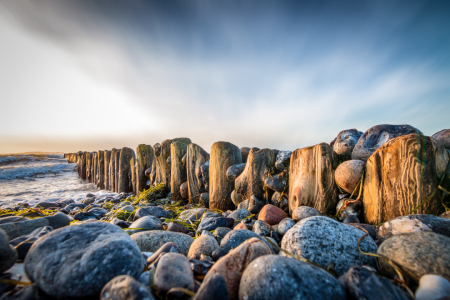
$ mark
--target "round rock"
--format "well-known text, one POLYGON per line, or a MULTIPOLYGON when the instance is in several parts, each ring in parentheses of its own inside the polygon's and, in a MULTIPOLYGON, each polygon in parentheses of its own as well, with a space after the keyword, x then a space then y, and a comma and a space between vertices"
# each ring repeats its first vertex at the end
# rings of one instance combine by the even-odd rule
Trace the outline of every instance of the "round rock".
POLYGON ((290 218, 285 218, 279 223, 277 229, 277 233, 281 236, 282 236, 291 228, 295 225, 295 221, 290 218))
POLYGON ((136 233, 130 236, 136 243, 139 248, 142 252, 156 252, 160 247, 169 242, 173 242, 183 254, 187 255, 190 247, 194 240, 193 238, 188 235, 183 233, 167 231, 157 230, 148 231, 136 233))
POLYGON ((298 206, 292 213, 292 219, 296 222, 297 222, 304 219, 315 216, 322 216, 321 212, 314 208, 307 206, 298 206))
POLYGON ((450 285, 449 281, 442 277, 438 275, 429 274, 421 277, 419 283, 419 287, 415 293, 416 300, 434 300, 445 299, 450 298, 450 285))
POLYGON ((257 258, 250 263, 242 275, 239 290, 239 299, 254 300, 270 300, 275 299, 279 300, 302 299, 313 299, 317 300, 340 299, 345 300, 346 298, 344 290, 337 280, 329 273, 313 265, 291 258, 275 255, 265 255, 257 258))
MULTIPOLYGON (((362 173, 364 169, 366 162, 359 160, 349 160, 340 164, 336 169, 335 174, 335 178, 336 182, 342 189, 351 194, 355 189, 358 183, 361 179, 362 173)), ((355 193, 356 194, 357 190, 355 193)))
POLYGON ((145 286, 136 280, 132 277, 127 275, 122 275, 114 278, 105 285, 102 290, 100 294, 100 299, 103 300, 153 300, 154 298, 149 289, 145 286))
MULTIPOLYGON (((358 241, 365 233, 359 229, 345 224, 340 223, 330 218, 325 217, 316 216, 304 219, 291 228, 283 237, 281 247, 291 253, 299 255, 326 268, 330 263, 334 263, 334 268, 338 275, 342 275, 351 267, 357 265, 363 265, 376 266, 376 261, 374 257, 370 256, 362 255, 357 248, 358 241)), ((375 253, 377 250, 377 245, 369 235, 360 243, 361 251, 375 253)))
POLYGON ((118 275, 127 274, 137 278, 143 269, 145 264, 143 257, 139 249, 127 233, 117 226, 108 223, 96 221, 79 225, 74 225, 50 232, 35 242, 25 259, 24 268, 27 275, 39 288, 47 294, 56 298, 73 297, 84 297, 98 295, 105 284, 118 275))
POLYGON ((274 225, 279 223, 283 219, 288 217, 286 213, 281 209, 273 205, 269 204, 268 204, 263 207, 258 216, 258 220, 260 220, 266 222, 270 225, 274 225))
POLYGON ((347 129, 349 130, 344 130, 339 133, 332 147, 333 147, 334 152, 339 155, 342 159, 346 160, 351 159, 352 152, 359 139, 363 134, 363 132, 361 132, 355 129, 347 129))
MULTIPOLYGON (((210 234, 208 234, 202 233, 202 235, 194 240, 195 241, 191 244, 187 257, 189 259, 200 259, 201 255, 203 254, 208 256, 212 256, 213 251, 215 251, 219 246, 219 245, 215 238, 210 234)), ((210 232, 206 231, 204 232, 208 233, 210 232)))
POLYGON ((8 241, 8 237, 4 231, 0 229, 0 274, 6 271, 10 268, 15 264, 17 258, 17 254, 15 249, 11 246, 10 246, 8 241))
POLYGON ((154 283, 157 288, 160 292, 164 293, 168 292, 171 288, 178 287, 184 288, 193 291, 195 286, 193 274, 188 259, 184 255, 176 253, 167 253, 161 257, 156 268, 154 279, 154 283))
POLYGON ((135 221, 128 227, 131 228, 137 228, 134 230, 129 230, 130 233, 135 233, 143 231, 152 230, 161 230, 163 229, 163 225, 161 221, 157 218, 153 216, 146 216, 141 218, 140 218, 136 221, 135 221))

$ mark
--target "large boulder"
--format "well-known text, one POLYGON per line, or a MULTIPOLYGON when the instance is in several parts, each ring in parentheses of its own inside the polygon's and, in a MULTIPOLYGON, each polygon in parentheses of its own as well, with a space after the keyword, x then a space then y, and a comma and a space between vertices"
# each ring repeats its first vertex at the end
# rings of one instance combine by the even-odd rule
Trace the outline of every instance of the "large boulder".
POLYGON ((188 235, 183 233, 167 231, 159 230, 155 230, 151 231, 148 231, 136 233, 131 235, 131 237, 136 243, 139 248, 142 252, 156 252, 160 247, 169 242, 173 242, 182 252, 183 254, 187 255, 190 247, 194 240, 193 238, 188 235))
POLYGON ((205 281, 210 277, 215 275, 217 273, 221 274, 225 280, 230 298, 231 299, 238 299, 239 287, 242 273, 251 262, 258 257, 271 254, 270 248, 262 241, 256 238, 252 238, 231 251, 226 255, 216 262, 206 276, 205 281))
MULTIPOLYGON (((358 241, 365 233, 359 229, 345 224, 340 223, 330 218, 326 217, 315 216, 302 220, 286 232, 281 243, 281 248, 286 250, 291 253, 299 255, 325 268, 332 262, 338 275, 342 275, 351 267, 355 265, 365 265, 376 266, 376 261, 374 257, 362 255, 357 248, 358 241)), ((375 253, 377 250, 377 245, 369 235, 360 243, 361 251, 375 253)))
MULTIPOLYGON (((447 250, 450 249, 450 238, 442 235, 431 232, 414 232, 395 235, 385 240, 378 249, 377 253, 385 256, 397 263, 406 271, 404 275, 416 283, 417 283, 421 276, 428 274, 436 274, 450 280, 450 252, 447 250)), ((393 276, 397 273, 384 259, 379 259, 379 269, 384 273, 393 276)))
POLYGON ((268 300, 275 299, 279 300, 302 299, 314 299, 318 300, 333 299, 346 299, 345 292, 339 283, 337 279, 327 272, 313 265, 291 258, 275 255, 266 255, 257 258, 250 263, 243 273, 239 289, 239 299, 244 300, 268 300))
POLYGON ((313 207, 321 212, 330 212, 334 210, 337 202, 337 188, 335 184, 333 173, 333 166, 335 162, 335 155, 329 144, 322 143, 317 145, 305 148, 295 150, 292 154, 289 172, 289 212, 291 212, 300 206, 308 206, 313 207))
POLYGON ((392 125, 385 124, 381 125, 377 125, 367 130, 360 138, 353 150, 352 155, 352 159, 357 160, 367 161, 370 156, 380 147, 385 144, 389 141, 397 137, 405 135, 413 134, 417 134, 422 135, 422 133, 417 129, 409 125, 392 125))
POLYGON ((367 160, 364 184, 364 194, 363 201, 365 218, 369 224, 378 224, 399 216, 407 215, 413 212, 420 214, 436 214, 442 207, 441 201, 442 193, 438 188, 439 182, 446 169, 449 159, 447 151, 432 138, 414 134, 400 136, 391 140, 382 146, 367 160), (424 201, 431 197, 428 201, 424 201))
POLYGON ((332 147, 335 153, 338 154, 341 160, 347 160, 351 159, 352 153, 355 146, 360 138, 364 134, 356 129, 347 129, 349 130, 344 130, 339 133, 332 147))
POLYGON ((98 295, 105 284, 116 276, 124 274, 137 278, 146 265, 139 249, 126 232, 114 225, 103 222, 90 222, 77 225, 69 226, 49 233, 39 239, 30 249, 24 263, 24 268, 28 278, 47 294, 56 298, 75 297, 84 297, 98 295))

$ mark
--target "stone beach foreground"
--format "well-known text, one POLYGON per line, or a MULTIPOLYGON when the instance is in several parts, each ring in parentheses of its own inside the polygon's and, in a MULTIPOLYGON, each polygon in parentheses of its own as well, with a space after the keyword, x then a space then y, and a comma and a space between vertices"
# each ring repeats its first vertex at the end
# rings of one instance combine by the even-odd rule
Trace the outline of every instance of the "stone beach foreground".
POLYGON ((139 145, 136 152, 128 148, 64 154, 70 163, 75 163, 81 179, 111 193, 90 193, 80 202, 69 199, 38 203, 33 208, 27 203, 3 204, 0 209, 0 299, 112 299, 116 300, 147 299, 246 299, 400 299, 434 300, 450 298, 450 129, 445 129, 429 137, 410 125, 376 125, 364 133, 354 129, 341 131, 333 141, 291 151, 239 147, 227 142, 214 143, 209 153, 186 137, 166 140, 153 146, 139 145))

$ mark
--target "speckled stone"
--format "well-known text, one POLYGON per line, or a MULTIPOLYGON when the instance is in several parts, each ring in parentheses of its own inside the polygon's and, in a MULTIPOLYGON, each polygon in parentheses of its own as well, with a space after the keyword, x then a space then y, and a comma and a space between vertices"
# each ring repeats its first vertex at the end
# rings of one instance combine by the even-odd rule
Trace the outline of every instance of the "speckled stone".
POLYGON ((314 216, 322 216, 322 214, 316 209, 312 207, 306 206, 299 206, 301 207, 297 207, 292 213, 292 219, 296 222, 297 222, 306 218, 308 218, 314 216))

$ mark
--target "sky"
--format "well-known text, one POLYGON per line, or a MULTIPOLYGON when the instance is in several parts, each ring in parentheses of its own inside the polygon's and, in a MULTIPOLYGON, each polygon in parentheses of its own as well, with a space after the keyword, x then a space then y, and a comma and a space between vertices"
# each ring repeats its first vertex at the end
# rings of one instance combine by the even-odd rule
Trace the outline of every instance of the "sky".
POLYGON ((355 128, 363 132, 377 124, 410 124, 428 135, 450 126, 450 1, 269 1, 265 0, 251 1, 184 0, 138 1, 92 0, 88 1, 0 0, 0 153, 39 151, 75 152, 80 150, 91 151, 159 143, 166 139, 188 137, 209 152, 212 144, 217 141, 228 141, 240 147, 252 147, 292 150, 333 140, 341 130, 355 128))

